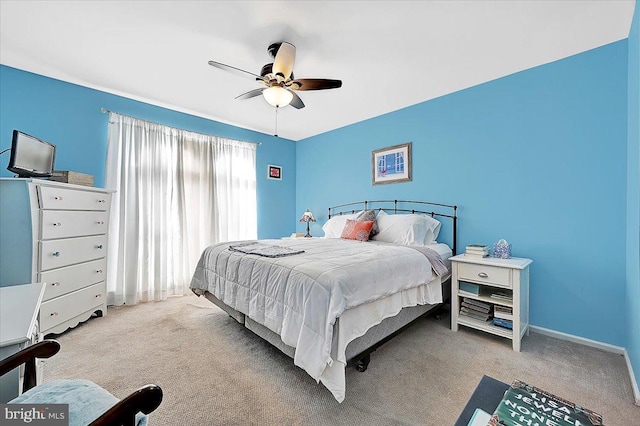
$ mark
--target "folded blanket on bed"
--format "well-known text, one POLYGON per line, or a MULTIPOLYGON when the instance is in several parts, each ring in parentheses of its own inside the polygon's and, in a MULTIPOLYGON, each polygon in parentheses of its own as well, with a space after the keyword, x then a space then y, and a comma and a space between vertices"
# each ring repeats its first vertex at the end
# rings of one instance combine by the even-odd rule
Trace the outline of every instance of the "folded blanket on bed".
POLYGON ((304 250, 295 250, 291 248, 255 242, 247 242, 249 243, 236 244, 232 246, 229 246, 229 250, 241 252, 246 254, 250 254, 273 258, 281 257, 304 253, 304 250))
POLYGON ((444 263, 440 255, 435 251, 425 246, 410 246, 424 255, 428 259, 435 274, 440 277, 448 273, 449 271, 447 267, 444 263))

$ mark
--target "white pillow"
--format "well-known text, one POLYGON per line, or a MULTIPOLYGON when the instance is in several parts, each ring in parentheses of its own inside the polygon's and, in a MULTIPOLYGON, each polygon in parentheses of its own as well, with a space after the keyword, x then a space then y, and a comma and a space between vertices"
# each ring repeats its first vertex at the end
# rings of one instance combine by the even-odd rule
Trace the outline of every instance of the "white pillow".
POLYGON ((437 220, 429 215, 422 215, 427 221, 428 227, 427 231, 425 235, 424 245, 428 245, 436 242, 441 227, 441 223, 437 220))
POLYGON ((428 221, 425 216, 416 214, 398 214, 390 215, 382 210, 378 213, 376 220, 379 228, 379 233, 372 240, 387 242, 402 245, 417 245, 421 246, 425 245, 426 235, 428 231, 433 229, 434 224, 428 221))
POLYGON ((340 238, 343 230, 345 226, 347 219, 355 220, 355 218, 359 213, 354 214, 349 214, 337 215, 332 217, 324 224, 322 228, 325 234, 325 238, 340 238))

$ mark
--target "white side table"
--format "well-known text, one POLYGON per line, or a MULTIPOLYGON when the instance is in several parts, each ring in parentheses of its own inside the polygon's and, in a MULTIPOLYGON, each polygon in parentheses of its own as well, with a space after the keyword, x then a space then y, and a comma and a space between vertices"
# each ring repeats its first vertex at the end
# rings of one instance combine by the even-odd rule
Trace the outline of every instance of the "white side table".
POLYGON ((513 351, 520 351, 522 336, 529 331, 529 266, 532 262, 532 259, 522 258, 500 259, 488 257, 483 258, 471 257, 461 254, 450 258, 452 267, 451 329, 457 332, 459 324, 507 338, 512 340, 513 351), (460 315, 461 304, 464 298, 472 299, 493 305, 513 308, 513 330, 497 326, 489 322, 460 315), (476 294, 460 290, 460 281, 468 282, 479 286, 480 293, 476 294), (491 296, 501 289, 512 296, 512 300, 507 300, 491 296))
MULTIPOLYGON (((11 286, 0 287, 0 360, 5 358, 40 340, 39 331, 37 320, 41 302, 44 294, 45 286, 44 282, 11 286)), ((0 378, 0 403, 4 403, 18 396, 22 390, 23 367, 18 367, 0 378)), ((38 378, 38 382, 42 379, 40 374, 38 378)))

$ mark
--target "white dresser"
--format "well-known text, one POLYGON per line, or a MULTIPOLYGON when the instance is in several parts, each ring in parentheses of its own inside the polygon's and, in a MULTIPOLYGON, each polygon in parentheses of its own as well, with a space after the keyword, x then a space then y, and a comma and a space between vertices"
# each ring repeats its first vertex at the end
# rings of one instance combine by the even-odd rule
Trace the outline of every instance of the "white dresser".
POLYGON ((3 178, 0 182, 0 286, 8 286, 32 282, 45 282, 46 286, 39 316, 40 331, 43 335, 61 332, 90 318, 94 311, 99 316, 106 315, 106 273, 107 237, 111 192, 103 189, 37 179, 3 178))

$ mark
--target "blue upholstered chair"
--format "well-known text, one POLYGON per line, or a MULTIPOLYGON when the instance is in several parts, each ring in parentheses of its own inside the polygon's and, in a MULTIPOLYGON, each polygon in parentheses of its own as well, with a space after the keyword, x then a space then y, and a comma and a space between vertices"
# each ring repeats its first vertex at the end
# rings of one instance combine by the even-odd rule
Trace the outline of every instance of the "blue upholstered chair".
POLYGON ((23 389, 25 393, 8 402, 11 404, 69 404, 69 425, 95 426, 100 425, 136 425, 143 426, 147 424, 147 416, 161 404, 163 394, 161 388, 155 385, 147 385, 138 389, 122 400, 119 400, 109 392, 94 383, 87 380, 53 380, 36 386, 35 365, 35 358, 48 358, 59 352, 60 344, 55 340, 45 340, 29 347, 5 359, 0 362, 0 377, 24 363, 25 369, 23 389))

